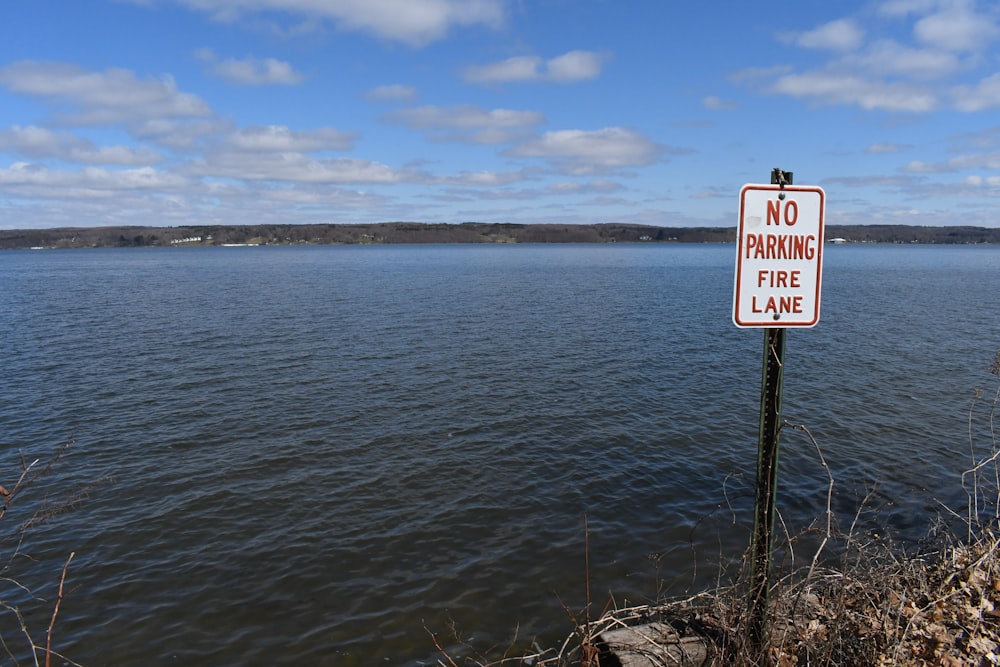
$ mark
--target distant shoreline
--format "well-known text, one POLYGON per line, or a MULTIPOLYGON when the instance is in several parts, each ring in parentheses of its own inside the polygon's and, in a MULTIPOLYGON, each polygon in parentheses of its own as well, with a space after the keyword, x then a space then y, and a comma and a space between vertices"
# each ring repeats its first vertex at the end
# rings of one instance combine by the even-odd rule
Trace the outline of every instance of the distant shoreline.
MULTIPOLYGON (((464 223, 450 224, 404 222, 386 222, 366 224, 265 225, 213 225, 170 227, 113 227, 0 230, 0 249, 228 246, 284 245, 478 243, 713 243, 735 242, 736 227, 665 227, 619 223, 579 225, 555 224, 464 223)), ((826 242, 842 243, 1000 244, 1000 228, 970 227, 933 227, 898 225, 826 226, 826 242)))

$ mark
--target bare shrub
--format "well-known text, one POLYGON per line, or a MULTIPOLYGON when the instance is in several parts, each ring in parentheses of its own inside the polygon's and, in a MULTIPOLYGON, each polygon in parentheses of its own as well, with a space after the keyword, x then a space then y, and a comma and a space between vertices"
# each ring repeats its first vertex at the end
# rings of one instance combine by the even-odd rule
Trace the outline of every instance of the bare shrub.
POLYGON ((45 459, 38 458, 29 461, 22 452, 18 452, 18 465, 8 486, 0 485, 0 616, 0 650, 16 665, 26 662, 39 666, 50 667, 53 655, 65 664, 77 664, 53 649, 53 640, 57 617, 63 600, 68 570, 75 553, 69 553, 61 567, 55 599, 47 600, 37 596, 26 582, 25 576, 35 578, 30 571, 35 562, 27 548, 26 541, 32 530, 77 506, 97 484, 92 485, 55 500, 44 493, 34 493, 75 442, 71 436, 45 459), (43 617, 48 621, 44 627, 44 640, 38 627, 28 627, 43 617))

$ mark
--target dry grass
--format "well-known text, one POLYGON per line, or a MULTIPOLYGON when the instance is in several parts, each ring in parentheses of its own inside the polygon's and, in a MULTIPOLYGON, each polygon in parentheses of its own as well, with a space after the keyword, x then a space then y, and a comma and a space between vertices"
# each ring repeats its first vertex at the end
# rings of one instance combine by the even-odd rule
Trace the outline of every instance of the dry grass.
MULTIPOLYGON (((802 574, 801 579, 789 576, 774 585, 765 664, 781 667, 812 665, 855 667, 1000 665, 1000 537, 990 532, 972 544, 955 544, 921 556, 893 559, 890 547, 868 545, 865 550, 881 559, 859 561, 848 570, 818 568, 802 574)), ((587 663, 587 646, 600 648, 600 635, 617 627, 641 625, 656 621, 671 624, 681 636, 701 636, 710 647, 709 665, 758 665, 755 652, 745 641, 748 620, 746 586, 735 585, 683 599, 649 605, 612 610, 592 624, 588 633, 580 626, 559 651, 489 664, 569 666, 611 664, 606 657, 587 663)))

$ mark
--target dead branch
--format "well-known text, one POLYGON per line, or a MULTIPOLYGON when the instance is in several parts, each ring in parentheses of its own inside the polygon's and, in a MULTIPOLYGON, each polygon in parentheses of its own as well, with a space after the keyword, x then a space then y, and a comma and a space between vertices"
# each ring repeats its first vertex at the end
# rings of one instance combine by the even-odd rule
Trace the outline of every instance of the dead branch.
POLYGON ((50 621, 47 632, 46 647, 45 651, 46 653, 45 667, 51 667, 51 657, 52 653, 51 646, 52 634, 56 619, 63 597, 64 584, 68 567, 75 555, 75 552, 71 552, 62 569, 57 598, 50 621))

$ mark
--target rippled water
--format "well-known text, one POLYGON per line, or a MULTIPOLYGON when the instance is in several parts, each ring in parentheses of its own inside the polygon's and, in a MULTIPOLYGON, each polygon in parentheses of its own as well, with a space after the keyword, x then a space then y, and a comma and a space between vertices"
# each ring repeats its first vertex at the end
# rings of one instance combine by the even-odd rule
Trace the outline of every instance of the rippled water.
MULTIPOLYGON (((589 524, 591 583, 595 600, 637 601, 710 583, 718 560, 737 556, 747 544, 752 505, 762 334, 730 323, 735 246, 501 246, 279 247, 8 252, 0 254, 0 334, 4 343, 0 419, 5 484, 17 475, 18 450, 40 457, 73 432, 77 442, 47 481, 53 496, 93 479, 114 477, 75 509, 33 530, 22 549, 36 560, 15 563, 49 601, 30 620, 43 636, 62 561, 75 550, 54 639, 56 647, 85 665, 226 664, 423 665, 438 658, 427 629, 446 635, 451 621, 480 647, 518 636, 554 644, 570 630, 558 597, 575 610, 584 604, 584 514, 589 524)), ((968 458, 968 411, 975 387, 992 386, 985 370, 1000 342, 1000 249, 992 247, 832 246, 826 249, 822 320, 815 329, 788 332, 784 416, 813 430, 837 480, 836 509, 846 517, 876 480, 885 519, 904 537, 919 538, 942 503, 965 503, 958 477, 968 458)), ((779 507, 790 524, 803 526, 825 509, 826 477, 809 442, 793 434, 783 437, 779 507)))

